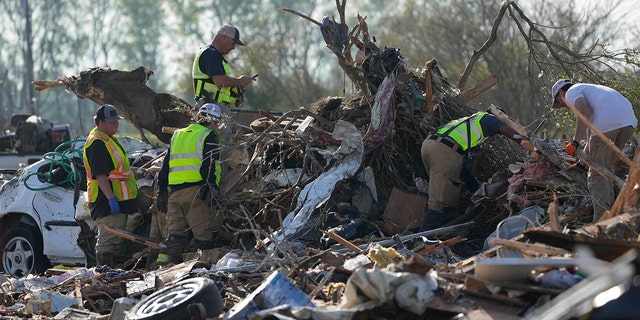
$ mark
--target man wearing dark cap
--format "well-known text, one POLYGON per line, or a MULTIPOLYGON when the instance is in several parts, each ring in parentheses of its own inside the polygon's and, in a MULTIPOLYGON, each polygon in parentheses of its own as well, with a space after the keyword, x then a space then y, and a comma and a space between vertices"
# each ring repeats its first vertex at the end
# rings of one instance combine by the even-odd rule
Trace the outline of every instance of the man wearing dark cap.
MULTIPOLYGON (((219 28, 210 44, 200 49, 194 59, 192 71, 194 90, 196 102, 196 110, 205 103, 214 103, 220 107, 222 115, 219 125, 220 140, 223 146, 229 146, 234 129, 228 117, 231 107, 240 105, 242 99, 238 100, 240 93, 244 88, 257 79, 246 75, 235 77, 231 76, 231 69, 224 57, 238 45, 244 46, 244 42, 240 38, 240 32, 234 25, 226 24, 219 28)), ((221 150, 221 164, 224 177, 230 171, 227 151, 221 150)), ((224 192, 225 189, 223 181, 221 187, 224 192)))
POLYGON ((84 145, 84 162, 87 179, 87 191, 89 198, 89 207, 98 232, 96 247, 96 265, 106 265, 110 267, 115 267, 114 257, 118 254, 123 239, 106 231, 105 226, 121 229, 126 229, 128 215, 138 212, 136 200, 138 190, 134 174, 131 168, 126 151, 116 136, 121 118, 113 105, 105 104, 98 109, 94 118, 96 126, 89 134, 84 145))
POLYGON ((170 145, 158 175, 158 188, 157 205, 158 211, 168 213, 166 219, 168 235, 157 257, 156 266, 160 267, 170 263, 178 263, 182 261, 182 254, 193 237, 195 249, 207 250, 215 247, 219 231, 222 227, 223 217, 218 208, 217 198, 219 194, 221 171, 219 160, 219 139, 215 131, 221 114, 220 106, 212 103, 206 103, 200 108, 196 116, 196 123, 192 124, 185 128, 176 130, 173 134, 170 145))
MULTIPOLYGON (((611 88, 601 85, 582 83, 574 83, 569 80, 560 79, 552 87, 551 92, 554 108, 566 107, 569 102, 578 111, 584 115, 601 132, 615 144, 617 148, 622 149, 627 141, 632 135, 637 125, 637 120, 630 102, 622 94, 611 88)), ((594 170, 590 168, 587 176, 588 188, 593 204, 593 222, 599 221, 605 211, 610 209, 615 199, 614 186, 607 178, 601 176, 594 170)), ((590 132, 583 151, 592 157, 597 163, 614 172, 614 164, 617 156, 595 132, 590 132)), ((573 156, 579 145, 580 141, 587 131, 587 124, 578 117, 576 117, 575 131, 572 140, 567 143, 565 149, 568 154, 573 156)))
POLYGON ((224 115, 226 108, 236 105, 237 99, 239 94, 239 90, 247 86, 256 79, 250 76, 244 75, 237 77, 230 76, 230 67, 224 56, 234 49, 237 45, 244 46, 244 42, 240 40, 240 34, 238 29, 232 25, 226 24, 219 28, 212 41, 209 45, 202 48, 197 53, 193 63, 192 72, 195 98, 199 103, 195 104, 198 107, 205 103, 215 103, 221 107, 224 115))

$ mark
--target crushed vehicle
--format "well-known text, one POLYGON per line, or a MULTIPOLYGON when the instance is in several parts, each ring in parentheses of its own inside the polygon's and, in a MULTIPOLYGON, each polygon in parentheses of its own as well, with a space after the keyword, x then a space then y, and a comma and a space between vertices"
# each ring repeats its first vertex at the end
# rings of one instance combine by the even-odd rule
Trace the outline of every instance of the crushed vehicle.
MULTIPOLYGON (((87 205, 85 171, 82 158, 83 139, 77 139, 61 145, 54 151, 44 154, 44 158, 26 167, 17 170, 14 176, 0 187, 0 270, 12 275, 17 276, 43 272, 53 265, 83 266, 95 260, 94 248, 95 244, 95 236, 92 231, 93 223, 87 205)), ((125 148, 129 148, 131 163, 139 164, 149 160, 156 154, 164 150, 149 151, 152 147, 134 139, 125 139, 125 148)), ((148 184, 149 180, 139 179, 139 184, 148 184)))
POLYGON ((72 127, 68 124, 60 124, 54 125, 50 120, 36 115, 26 114, 12 114, 10 121, 11 126, 15 127, 15 131, 0 136, 0 169, 18 169, 21 164, 31 164, 43 158, 44 153, 53 151, 56 146, 69 141, 75 137, 72 127))

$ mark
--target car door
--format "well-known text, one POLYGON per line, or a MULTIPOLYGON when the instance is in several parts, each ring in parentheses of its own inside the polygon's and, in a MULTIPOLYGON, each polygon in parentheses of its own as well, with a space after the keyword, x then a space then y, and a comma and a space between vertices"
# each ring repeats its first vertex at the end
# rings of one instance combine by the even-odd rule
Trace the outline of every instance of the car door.
POLYGON ((52 263, 75 264, 82 264, 85 258, 84 253, 77 244, 80 227, 74 217, 75 213, 74 201, 74 190, 60 187, 53 187, 35 193, 33 201, 33 206, 40 218, 42 226, 42 234, 44 245, 44 254, 48 256, 52 263))

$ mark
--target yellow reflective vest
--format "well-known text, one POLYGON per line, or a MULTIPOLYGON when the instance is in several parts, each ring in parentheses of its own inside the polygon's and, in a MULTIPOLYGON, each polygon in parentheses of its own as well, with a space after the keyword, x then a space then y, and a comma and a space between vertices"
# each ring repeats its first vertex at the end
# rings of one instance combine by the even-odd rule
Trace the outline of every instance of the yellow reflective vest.
MULTIPOLYGON (((202 175, 200 173, 200 168, 202 164, 205 139, 211 133, 216 134, 215 132, 200 124, 192 124, 187 127, 175 131, 171 139, 168 181, 169 185, 175 185, 185 183, 193 183, 203 181, 202 175)), ((215 159, 214 169, 216 174, 216 178, 215 182, 219 187, 221 168, 219 159, 215 159)))
POLYGON ((438 135, 448 136, 457 142, 463 151, 467 151, 468 149, 473 148, 480 144, 486 137, 484 136, 480 121, 484 116, 488 114, 487 112, 478 112, 470 116, 454 120, 441 127, 436 131, 438 135))
MULTIPOLYGON (((238 95, 238 87, 221 87, 213 83, 212 78, 201 70, 199 61, 202 54, 209 47, 207 46, 200 49, 194 60, 192 68, 192 73, 194 89, 194 93, 196 97, 203 97, 213 102, 224 102, 232 105, 236 102, 238 95)), ((224 69, 225 75, 230 75, 230 68, 227 62, 223 58, 222 63, 224 69)))
POLYGON ((111 158, 114 167, 109 173, 107 179, 111 182, 111 186, 114 194, 117 201, 122 201, 136 198, 138 191, 136 181, 125 150, 117 140, 96 128, 94 128, 89 134, 84 146, 83 158, 87 177, 87 185, 90 203, 97 200, 99 188, 98 182, 95 178, 87 158, 86 151, 91 146, 94 141, 99 140, 103 141, 111 158))

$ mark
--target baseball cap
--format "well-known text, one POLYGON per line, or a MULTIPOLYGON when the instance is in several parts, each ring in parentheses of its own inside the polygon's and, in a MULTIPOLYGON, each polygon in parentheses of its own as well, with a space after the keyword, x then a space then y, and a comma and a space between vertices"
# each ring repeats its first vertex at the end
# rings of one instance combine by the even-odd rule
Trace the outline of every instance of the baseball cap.
POLYGON ((555 100, 556 96, 561 88, 568 84, 574 84, 569 80, 565 79, 561 79, 557 81, 556 81, 554 85, 552 86, 551 93, 552 99, 555 100))
POLYGON ((228 24, 226 24, 221 27, 218 30, 216 34, 219 35, 223 35, 229 37, 233 39, 237 45, 244 46, 244 42, 240 40, 240 34, 238 29, 232 25, 228 24))
POLYGON ((219 119, 221 116, 221 108, 217 105, 213 103, 206 103, 199 109, 199 113, 205 115, 209 115, 219 119))
POLYGON ((106 105, 101 106, 96 112, 94 119, 100 120, 104 120, 108 122, 114 122, 123 119, 123 118, 119 116, 117 111, 115 107, 114 106, 109 104, 104 104, 106 105))

